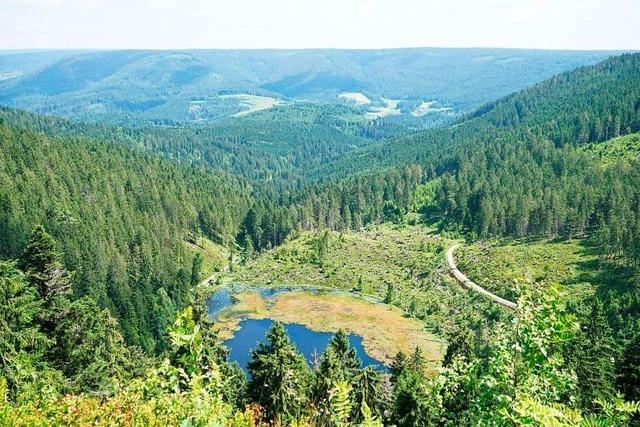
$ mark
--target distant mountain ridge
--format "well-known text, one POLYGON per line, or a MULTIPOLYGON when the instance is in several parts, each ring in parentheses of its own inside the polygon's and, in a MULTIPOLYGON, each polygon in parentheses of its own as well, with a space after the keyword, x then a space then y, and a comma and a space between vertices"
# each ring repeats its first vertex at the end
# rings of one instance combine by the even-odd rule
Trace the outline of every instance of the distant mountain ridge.
MULTIPOLYGON (((615 52, 551 51, 496 49, 461 49, 414 48, 378 50, 192 50, 158 51, 133 50, 119 51, 0 51, 0 104, 41 113, 95 121, 151 120, 162 123, 218 120, 246 109, 241 100, 219 96, 238 94, 260 95, 283 100, 306 100, 335 103, 348 102, 337 96, 344 92, 361 93, 371 100, 371 109, 384 104, 384 98, 399 102, 393 114, 418 123, 417 114, 411 115, 422 103, 435 101, 449 107, 453 113, 465 112, 561 72, 583 65, 596 63, 615 52)), ((431 111, 436 116, 443 112, 431 111)))

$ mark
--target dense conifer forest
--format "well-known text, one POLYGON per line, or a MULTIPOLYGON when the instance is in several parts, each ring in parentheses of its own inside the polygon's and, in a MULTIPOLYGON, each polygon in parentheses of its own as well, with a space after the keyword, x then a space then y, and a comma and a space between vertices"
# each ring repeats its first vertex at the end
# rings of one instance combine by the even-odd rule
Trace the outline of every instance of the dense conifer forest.
POLYGON ((640 168, 636 132, 640 131, 640 54, 626 54, 561 74, 483 106, 447 124, 419 132, 385 120, 365 121, 349 107, 308 103, 281 106, 212 124, 170 126, 89 124, 2 108, 0 121, 0 425, 53 425, 408 426, 495 425, 640 426, 640 275, 640 168), (385 372, 363 365, 344 330, 336 331, 314 363, 308 364, 280 322, 274 322, 263 343, 252 349, 246 375, 230 357, 204 305, 214 286, 235 270, 270 280, 282 267, 319 271, 310 281, 332 282, 331 288, 354 291, 397 307, 447 342, 446 351, 434 366, 420 348, 396 354, 385 372), (382 226, 396 229, 391 245, 400 248, 415 230, 439 240, 411 248, 412 260, 428 260, 430 271, 402 264, 398 281, 371 285, 361 272, 356 283, 343 283, 331 276, 350 265, 345 234, 384 240, 382 226), (546 259, 540 277, 514 277, 507 263, 491 271, 482 271, 485 241, 506 247, 517 242, 530 249, 580 246, 578 267, 589 276, 567 278, 560 259, 546 259), (444 260, 445 243, 468 242, 467 269, 497 283, 495 291, 518 302, 514 311, 495 306, 453 283, 444 260), (203 240, 229 257, 218 273, 203 271, 203 240), (590 282, 585 293, 573 292, 582 282, 590 282))

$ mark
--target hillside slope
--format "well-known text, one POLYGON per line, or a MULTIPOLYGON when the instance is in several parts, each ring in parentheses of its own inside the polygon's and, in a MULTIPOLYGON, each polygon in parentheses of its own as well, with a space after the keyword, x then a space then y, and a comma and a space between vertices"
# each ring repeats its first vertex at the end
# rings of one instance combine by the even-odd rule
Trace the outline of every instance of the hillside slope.
POLYGON ((445 167, 458 150, 501 141, 514 141, 531 134, 550 140, 557 145, 574 144, 601 141, 640 130, 640 53, 613 57, 595 65, 560 74, 547 80, 483 106, 448 127, 429 130, 379 143, 353 152, 340 161, 323 167, 323 175, 375 169, 405 163, 431 164, 434 169, 445 167))
POLYGON ((76 297, 89 295, 120 318, 126 339, 147 349, 155 349, 177 307, 185 305, 187 293, 197 278, 192 278, 192 255, 185 244, 201 235, 226 243, 234 235, 239 221, 249 205, 249 194, 229 177, 211 175, 121 146, 84 138, 49 138, 32 131, 19 130, 0 122, 0 258, 15 258, 23 251, 36 224, 42 224, 53 235, 64 258, 65 267, 73 272, 73 286, 76 297))
POLYGON ((376 103, 384 102, 381 98, 402 101, 402 115, 409 117, 422 103, 435 101, 448 106, 455 112, 466 111, 555 74, 582 65, 591 64, 610 56, 613 52, 580 52, 491 49, 451 49, 418 48, 385 50, 235 50, 115 51, 67 52, 63 55, 46 52, 7 53, 0 56, 0 71, 7 77, 0 84, 0 103, 41 113, 104 121, 131 119, 137 120, 174 121, 212 120, 244 110, 241 100, 220 95, 241 93, 274 97, 278 99, 309 99, 317 101, 342 102, 338 94, 356 92, 376 103))

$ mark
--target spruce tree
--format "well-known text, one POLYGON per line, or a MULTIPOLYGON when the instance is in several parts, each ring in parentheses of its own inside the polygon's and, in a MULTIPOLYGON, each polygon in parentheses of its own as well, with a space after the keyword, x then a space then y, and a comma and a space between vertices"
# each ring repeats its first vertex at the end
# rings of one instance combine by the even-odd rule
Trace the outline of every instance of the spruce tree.
POLYGON ((389 397, 386 393, 390 391, 389 383, 377 369, 371 365, 357 371, 352 381, 353 387, 353 398, 354 404, 351 419, 355 421, 361 421, 363 415, 361 409, 364 404, 368 407, 375 417, 382 418, 389 403, 389 397))
POLYGON ((618 380, 617 382, 620 389, 625 396, 626 400, 640 401, 640 332, 635 337, 629 344, 625 350, 621 359, 618 371, 618 380))
POLYGON ((344 382, 350 380, 348 373, 341 361, 337 356, 332 346, 327 346, 320 358, 315 375, 315 382, 313 388, 313 402, 317 413, 318 423, 321 425, 330 421, 331 411, 331 394, 335 384, 339 382, 344 382))
POLYGON ((264 407, 267 415, 270 419, 286 424, 286 420, 296 419, 301 415, 308 399, 307 393, 310 381, 310 370, 304 358, 297 350, 287 335, 284 326, 279 322, 275 322, 266 335, 267 343, 260 343, 257 348, 252 351, 248 369, 251 376, 250 392, 255 402, 264 407))
POLYGON ((391 364, 390 368, 391 378, 391 382, 395 384, 400 374, 404 371, 407 366, 407 358, 406 354, 402 351, 398 351, 394 357, 391 364))
POLYGON ((362 365, 362 361, 357 355, 356 349, 350 344, 348 336, 343 329, 341 329, 332 336, 328 346, 332 348, 337 358, 342 365, 348 372, 360 369, 362 365))
POLYGON ((615 344, 601 302, 596 299, 592 305, 590 313, 586 320, 580 335, 576 358, 575 369, 578 380, 581 405, 587 409, 596 409, 595 401, 599 399, 605 401, 610 400, 615 394, 614 386, 615 376, 614 362, 615 358, 615 344))
POLYGON ((190 282, 192 287, 196 286, 199 282, 202 269, 203 257, 200 253, 196 253, 192 261, 191 277, 190 282))
POLYGON ((56 249, 56 245, 52 236, 48 234, 42 226, 38 224, 33 231, 29 244, 21 256, 18 262, 18 267, 26 273, 28 281, 34 285, 43 299, 48 302, 60 296, 67 295, 70 291, 70 283, 68 274, 62 265, 60 253, 56 249))

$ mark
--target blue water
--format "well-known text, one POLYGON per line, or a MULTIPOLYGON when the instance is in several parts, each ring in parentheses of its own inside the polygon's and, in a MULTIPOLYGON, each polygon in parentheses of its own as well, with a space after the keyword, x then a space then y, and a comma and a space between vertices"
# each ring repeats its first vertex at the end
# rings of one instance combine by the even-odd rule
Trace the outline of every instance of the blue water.
MULTIPOLYGON (((355 296, 351 293, 343 290, 326 289, 306 286, 290 286, 268 287, 257 287, 240 284, 233 284, 218 288, 207 301, 208 311, 209 317, 213 319, 224 310, 232 306, 236 303, 234 296, 240 292, 249 291, 258 291, 262 297, 268 300, 279 294, 298 290, 302 290, 313 293, 324 293, 326 292, 341 295, 348 295, 355 296)), ((380 302, 373 297, 365 295, 359 295, 360 298, 371 302, 380 302)))
MULTIPOLYGON (((269 288, 251 287, 237 284, 230 287, 222 287, 215 291, 207 301, 208 311, 209 316, 212 318, 216 317, 221 311, 235 304, 234 295, 247 290, 259 292, 262 297, 266 299, 271 298, 281 293, 289 292, 296 289, 295 287, 277 287, 269 288)), ((317 288, 305 288, 305 290, 312 292, 317 292, 317 288)))
MULTIPOLYGON (((230 349, 229 359, 237 362, 245 371, 250 358, 251 350, 257 347, 258 342, 266 342, 265 336, 267 331, 274 322, 270 319, 247 319, 239 323, 240 328, 231 339, 223 342, 230 349)), ((299 352, 303 354, 310 364, 315 358, 319 358, 331 339, 332 333, 313 331, 300 324, 285 324, 285 328, 289 336, 296 346, 299 352)), ((386 372, 387 368, 380 362, 370 357, 365 351, 362 345, 362 337, 354 335, 349 335, 349 341, 356 350, 358 356, 363 362, 363 366, 373 365, 380 370, 386 372)))

